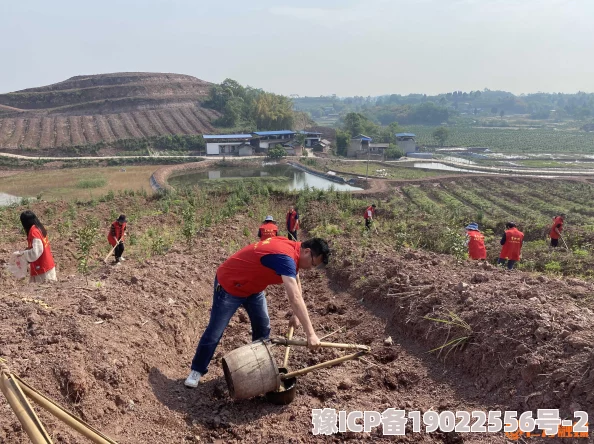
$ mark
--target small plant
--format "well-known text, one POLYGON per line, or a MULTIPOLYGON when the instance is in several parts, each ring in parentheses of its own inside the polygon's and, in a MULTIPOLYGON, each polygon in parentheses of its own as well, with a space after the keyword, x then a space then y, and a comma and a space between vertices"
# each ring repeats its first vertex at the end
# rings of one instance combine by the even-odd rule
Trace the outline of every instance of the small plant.
POLYGON ((470 340, 473 336, 473 332, 471 326, 452 311, 448 310, 448 312, 444 318, 436 318, 425 316, 423 318, 437 323, 441 323, 446 325, 448 329, 444 344, 440 346, 428 351, 428 354, 439 350, 438 357, 439 357, 443 350, 447 350, 444 360, 450 353, 456 349, 462 349, 470 340), (453 339, 450 338, 452 328, 458 328, 462 330, 461 334, 453 339))
POLYGON ((196 234, 197 229, 196 222, 196 217, 195 208, 192 204, 188 202, 182 211, 182 234, 186 241, 187 247, 191 248, 193 240, 196 234))
POLYGON ((250 232, 248 228, 246 227, 244 227, 243 230, 243 236, 246 237, 250 237, 250 232))
POLYGON ((544 267, 546 272, 551 273, 561 273, 562 269, 561 264, 557 261, 551 261, 547 263, 546 263, 544 267))
POLYGON ((78 263, 78 269, 85 277, 88 286, 88 277, 90 253, 96 242, 98 233, 99 223, 96 218, 91 217, 87 220, 86 224, 77 231, 76 234, 78 241, 78 253, 77 257, 78 263))

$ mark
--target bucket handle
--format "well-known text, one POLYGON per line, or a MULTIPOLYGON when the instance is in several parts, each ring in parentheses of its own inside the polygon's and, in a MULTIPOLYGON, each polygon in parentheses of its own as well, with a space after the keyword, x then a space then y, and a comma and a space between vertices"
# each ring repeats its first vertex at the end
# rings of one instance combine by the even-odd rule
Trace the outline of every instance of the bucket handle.
MULTIPOLYGON (((368 352, 371 350, 369 346, 354 344, 336 343, 326 342, 321 342, 320 347, 358 350, 368 352)), ((278 344, 288 346, 307 346, 308 344, 306 340, 292 340, 284 338, 274 338, 269 341, 274 344, 278 344)))
POLYGON ((341 357, 334 359, 295 371, 288 373, 280 375, 281 380, 284 380, 304 375, 312 371, 328 367, 346 361, 350 360, 355 359, 367 353, 367 351, 359 351, 359 352, 349 355, 341 357))

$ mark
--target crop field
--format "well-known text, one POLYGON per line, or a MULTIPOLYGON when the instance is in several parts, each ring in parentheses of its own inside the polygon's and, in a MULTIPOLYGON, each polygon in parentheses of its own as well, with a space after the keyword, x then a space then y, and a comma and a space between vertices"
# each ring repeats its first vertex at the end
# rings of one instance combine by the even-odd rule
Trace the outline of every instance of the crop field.
POLYGON ((187 106, 182 107, 148 111, 127 112, 103 115, 77 116, 61 116, 6 118, 0 120, 0 148, 9 149, 44 149, 95 144, 101 141, 111 142, 115 140, 167 135, 182 135, 201 134, 213 130, 210 120, 216 113, 207 113, 204 109, 187 106))
MULTIPOLYGON (((557 153, 561 154, 582 153, 594 153, 594 133, 575 130, 560 130, 552 128, 485 128, 461 126, 448 127, 450 133, 445 146, 463 146, 486 147, 494 151, 498 151, 518 153, 557 153)), ((411 125, 404 127, 406 131, 416 134, 417 143, 421 145, 435 145, 437 141, 431 136, 435 128, 430 126, 411 125)))
POLYGON ((488 259, 495 263, 500 250, 499 241, 507 221, 514 221, 525 234, 523 258, 518 267, 533 271, 545 271, 594 276, 592 268, 594 257, 590 251, 593 244, 594 212, 591 203, 594 198, 594 186, 588 183, 571 181, 547 181, 542 179, 481 177, 443 179, 438 183, 413 184, 402 186, 386 204, 381 204, 389 220, 385 221, 393 238, 399 239, 402 244, 438 252, 459 254, 462 258, 466 250, 461 243, 464 225, 476 221, 487 238, 488 259), (548 234, 553 216, 563 212, 567 214, 564 236, 570 250, 561 247, 551 254, 548 249, 548 234))

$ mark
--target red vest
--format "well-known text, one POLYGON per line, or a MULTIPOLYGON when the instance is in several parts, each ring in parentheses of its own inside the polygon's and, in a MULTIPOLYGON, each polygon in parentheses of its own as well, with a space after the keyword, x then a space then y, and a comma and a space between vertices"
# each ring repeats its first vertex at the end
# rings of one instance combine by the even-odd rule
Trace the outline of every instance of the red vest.
POLYGON ((295 242, 283 237, 273 237, 247 246, 237 252, 227 259, 218 269, 216 274, 219 283, 226 292, 236 297, 246 297, 263 291, 270 285, 282 283, 282 277, 277 275, 275 271, 261 264, 260 260, 264 255, 273 254, 285 254, 295 261, 297 272, 300 253, 301 242, 295 242))
POLYGON ((298 218, 297 220, 298 214, 296 211, 292 211, 287 213, 286 221, 287 223, 287 227, 288 231, 295 231, 297 228, 298 218))
POLYGON ((550 233, 550 238, 553 239, 559 239, 559 235, 555 230, 556 226, 560 224, 562 225, 557 230, 561 233, 563 229, 563 223, 564 221, 560 218, 562 217, 556 217, 551 228, 550 233))
POLYGON ((370 206, 365 210, 364 217, 366 220, 370 218, 369 213, 371 211, 372 216, 376 215, 375 214, 375 209, 371 206, 370 206))
POLYGON ((121 224, 116 221, 114 221, 111 226, 110 231, 107 237, 109 242, 112 246, 116 246, 117 240, 122 239, 123 236, 125 232, 126 227, 126 223, 121 224))
POLYGON ((30 229, 27 239, 29 248, 32 248, 33 239, 40 239, 43 244, 43 252, 38 259, 30 264, 30 275, 35 276, 46 273, 55 267, 55 263, 52 254, 48 238, 44 236, 37 226, 33 225, 30 229))
POLYGON ((485 246, 484 241, 484 235, 480 231, 472 230, 468 230, 467 235, 469 236, 468 249, 469 257, 475 260, 486 259, 487 255, 485 246))
POLYGON ((275 224, 271 222, 266 222, 261 225, 259 229, 260 233, 260 240, 265 240, 269 238, 274 237, 278 235, 278 226, 275 224))
POLYGON ((505 231, 506 235, 506 239, 505 243, 502 247, 500 257, 502 259, 514 260, 515 261, 520 260, 521 256, 521 251, 524 234, 516 228, 512 228, 505 231))

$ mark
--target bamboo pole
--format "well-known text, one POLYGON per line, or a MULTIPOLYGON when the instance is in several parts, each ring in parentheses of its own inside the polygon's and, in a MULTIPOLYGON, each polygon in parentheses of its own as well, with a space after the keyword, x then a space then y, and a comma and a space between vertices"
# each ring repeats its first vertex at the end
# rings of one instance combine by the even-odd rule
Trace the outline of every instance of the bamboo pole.
MULTIPOLYGON (((364 345, 339 343, 321 342, 319 347, 328 348, 351 349, 364 351, 366 352, 370 352, 370 347, 364 345)), ((296 346, 308 346, 308 342, 305 340, 291 340, 284 338, 275 338, 270 340, 274 344, 278 344, 287 346, 291 345, 296 346)))
POLYGON ((357 358, 367 353, 364 351, 359 351, 359 352, 349 355, 341 357, 299 370, 285 374, 280 375, 281 380, 283 380, 295 377, 304 375, 313 371, 316 370, 328 367, 350 360, 357 358))
POLYGON ((68 411, 58 404, 43 395, 17 376, 13 376, 18 382, 22 388, 23 392, 38 405, 46 410, 58 419, 78 432, 96 444, 117 444, 117 442, 111 439, 76 416, 68 411))
POLYGON ((29 438, 33 444, 53 444, 53 442, 45 430, 41 422, 28 402, 23 393, 11 374, 3 371, 0 374, 0 388, 29 438))

